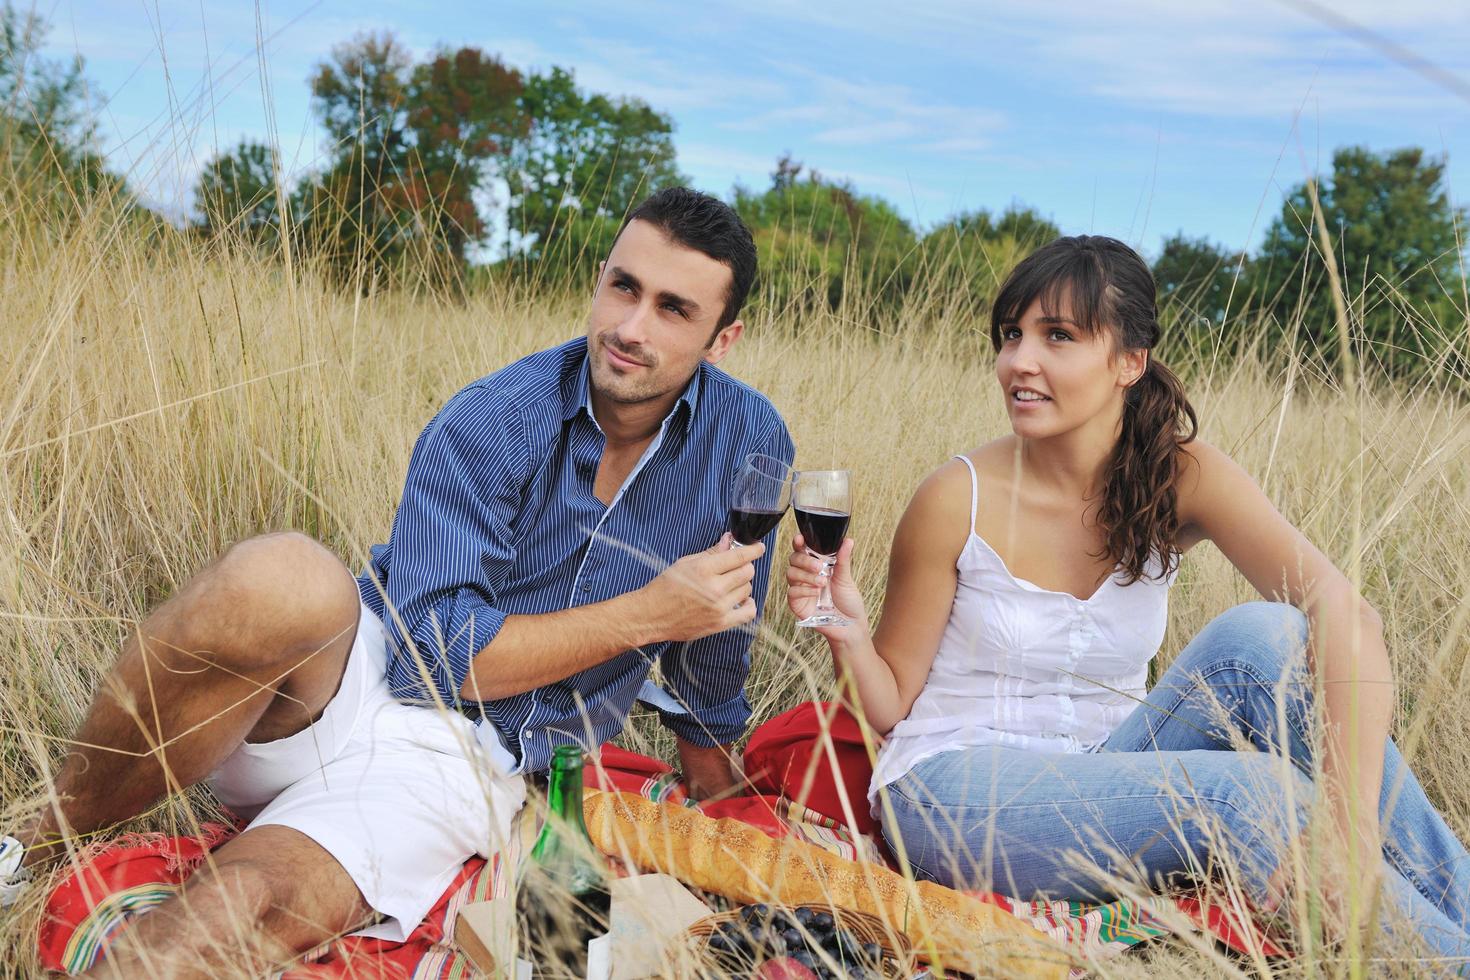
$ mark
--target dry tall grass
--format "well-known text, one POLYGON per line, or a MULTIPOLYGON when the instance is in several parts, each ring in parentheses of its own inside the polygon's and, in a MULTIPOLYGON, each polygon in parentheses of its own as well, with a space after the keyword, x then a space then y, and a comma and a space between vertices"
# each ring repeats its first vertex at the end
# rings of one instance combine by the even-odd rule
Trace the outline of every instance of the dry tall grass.
MULTIPOLYGON (((0 224, 4 359, 0 359, 0 766, 0 829, 40 800, 46 779, 128 626, 232 540, 288 526, 317 535, 354 567, 388 531, 413 439, 436 408, 465 382, 581 331, 586 297, 484 293, 463 301, 399 294, 354 298, 244 251, 210 250, 166 236, 145 241, 125 224, 102 218, 56 231, 25 219, 13 201, 0 224)), ((1463 719, 1470 715, 1470 411, 1439 378, 1408 389, 1368 380, 1345 392, 1305 361, 1256 357, 1226 363, 1204 355, 1180 357, 1207 439, 1231 451, 1293 521, 1346 568, 1361 558, 1363 591, 1383 614, 1402 695, 1394 729, 1431 795, 1462 835, 1470 835, 1470 741, 1463 719)), ((877 327, 855 300, 836 312, 757 314, 726 368, 767 393, 790 421, 802 465, 851 467, 856 475, 857 572, 876 603, 892 529, 917 480, 950 455, 997 436, 1007 427, 979 320, 922 289, 896 321, 877 327)), ((762 719, 803 698, 830 694, 831 670, 821 640, 795 634, 777 585, 756 653, 751 697, 762 719)), ((1164 662, 1216 613, 1251 596, 1249 587, 1206 545, 1187 556, 1174 596, 1164 662)), ((1095 963, 1100 976, 1260 972, 1258 962, 1231 962, 1200 946, 1095 963)), ((0 917, 0 974, 33 973, 34 907, 0 917)), ((633 747, 667 753, 670 747, 650 717, 639 716, 624 737, 633 747)), ((1287 976, 1335 972, 1342 964, 1325 954, 1280 968, 1287 976)), ((147 817, 152 826, 171 826, 188 805, 175 803, 147 817)))

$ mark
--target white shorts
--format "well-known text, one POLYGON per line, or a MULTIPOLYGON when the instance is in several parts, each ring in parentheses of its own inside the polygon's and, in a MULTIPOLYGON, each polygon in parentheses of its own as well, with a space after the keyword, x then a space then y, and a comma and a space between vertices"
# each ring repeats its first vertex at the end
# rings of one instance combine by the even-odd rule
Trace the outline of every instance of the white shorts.
POLYGON ((340 687, 320 718, 303 732, 272 742, 242 744, 211 777, 212 789, 223 803, 255 827, 277 824, 299 830, 327 850, 351 876, 369 905, 385 919, 356 934, 401 942, 417 927, 468 858, 478 854, 488 858, 508 841, 513 819, 525 800, 524 779, 507 774, 509 757, 488 724, 478 726, 457 712, 401 704, 391 696, 386 679, 387 655, 382 623, 364 606, 340 687))

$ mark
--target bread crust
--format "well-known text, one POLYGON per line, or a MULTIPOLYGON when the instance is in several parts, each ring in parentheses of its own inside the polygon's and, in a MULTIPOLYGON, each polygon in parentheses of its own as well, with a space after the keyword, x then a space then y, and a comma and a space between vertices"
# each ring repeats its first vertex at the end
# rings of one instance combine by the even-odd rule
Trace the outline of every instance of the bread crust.
POLYGON ((994 906, 932 882, 912 882, 881 865, 844 859, 812 844, 791 838, 775 839, 749 825, 730 818, 713 819, 687 807, 657 804, 636 794, 587 791, 583 801, 588 832, 599 849, 643 871, 671 874, 684 883, 743 903, 820 904, 867 912, 908 937, 923 961, 977 975, 1060 980, 1068 975, 1068 957, 1031 925, 994 906))

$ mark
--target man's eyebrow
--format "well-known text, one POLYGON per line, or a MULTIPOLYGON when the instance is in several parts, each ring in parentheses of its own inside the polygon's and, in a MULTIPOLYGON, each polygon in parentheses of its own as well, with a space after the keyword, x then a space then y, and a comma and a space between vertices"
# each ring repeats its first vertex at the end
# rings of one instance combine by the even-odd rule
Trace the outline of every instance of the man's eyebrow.
POLYGON ((679 307, 687 314, 692 316, 697 315, 701 312, 702 308, 696 301, 666 290, 658 293, 658 298, 661 304, 667 303, 679 307))
MULTIPOLYGON (((656 295, 660 305, 667 304, 677 306, 689 316, 697 316, 702 310, 702 306, 697 302, 685 296, 666 290, 662 290, 656 295)), ((611 266, 609 270, 610 279, 623 282, 640 291, 644 286, 637 277, 628 271, 618 266, 611 266)))

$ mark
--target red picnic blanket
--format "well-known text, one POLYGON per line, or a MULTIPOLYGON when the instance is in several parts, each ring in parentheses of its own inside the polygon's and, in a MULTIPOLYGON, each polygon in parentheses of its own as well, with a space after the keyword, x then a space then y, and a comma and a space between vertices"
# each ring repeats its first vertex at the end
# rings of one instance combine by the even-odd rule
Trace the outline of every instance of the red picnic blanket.
MULTIPOLYGON (((836 705, 808 702, 764 724, 753 733, 744 755, 747 776, 759 794, 701 804, 691 802, 677 773, 660 761, 610 745, 602 746, 597 766, 588 769, 587 784, 603 789, 633 792, 655 801, 694 806, 713 818, 732 817, 751 824, 776 837, 794 835, 847 858, 883 862, 888 859, 864 800, 871 766, 856 720, 836 705)), ((237 828, 207 824, 198 837, 134 836, 96 847, 52 891, 39 929, 39 953, 44 968, 74 974, 90 968, 127 922, 173 896, 210 851, 234 835, 237 828)), ((468 959, 451 944, 456 917, 462 906, 508 893, 521 855, 518 843, 486 860, 476 857, 467 862, 419 927, 403 943, 349 936, 312 951, 281 976, 293 980, 366 976, 418 980, 460 978, 473 973, 468 959)), ((1021 902, 998 895, 981 896, 1028 921, 1081 958, 1096 958, 1175 931, 1182 920, 1194 922, 1236 950, 1280 955, 1280 950, 1243 917, 1192 896, 1096 904, 1072 902, 1021 902)))

